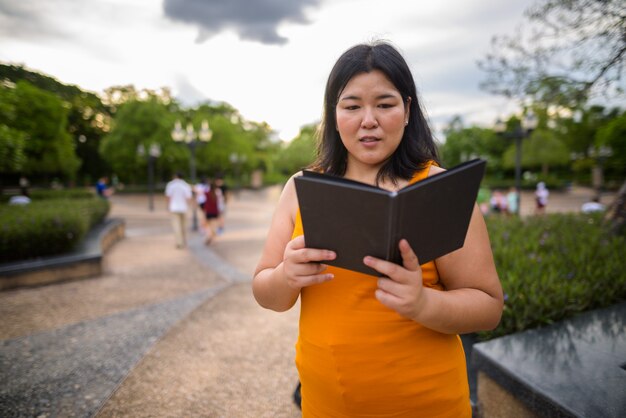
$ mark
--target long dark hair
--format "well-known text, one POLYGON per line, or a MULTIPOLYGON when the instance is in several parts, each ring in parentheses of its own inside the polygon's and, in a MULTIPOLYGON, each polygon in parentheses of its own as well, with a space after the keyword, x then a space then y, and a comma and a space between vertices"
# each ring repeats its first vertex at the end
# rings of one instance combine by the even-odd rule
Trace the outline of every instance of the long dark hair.
POLYGON ((381 168, 376 179, 377 183, 387 177, 394 183, 399 179, 410 180, 417 170, 421 170, 430 159, 439 162, 437 149, 430 129, 422 111, 413 77, 405 60, 395 48, 386 42, 376 42, 371 44, 359 44, 344 52, 335 64, 329 76, 325 89, 323 118, 318 131, 317 159, 310 168, 334 175, 343 176, 347 168, 347 151, 336 129, 336 106, 341 93, 349 81, 356 75, 377 70, 383 72, 400 93, 405 104, 409 101, 410 110, 409 120, 398 148, 390 158, 381 168))

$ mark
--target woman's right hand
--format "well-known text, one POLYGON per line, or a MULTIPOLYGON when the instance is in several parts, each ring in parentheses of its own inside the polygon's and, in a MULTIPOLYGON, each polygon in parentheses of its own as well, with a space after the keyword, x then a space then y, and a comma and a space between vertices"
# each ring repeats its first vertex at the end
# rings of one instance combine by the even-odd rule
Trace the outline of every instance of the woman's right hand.
POLYGON ((325 272, 327 266, 321 262, 328 260, 332 260, 336 258, 335 252, 328 250, 314 249, 305 247, 305 243, 304 236, 298 236, 289 242, 285 249, 283 257, 283 270, 285 274, 287 283, 291 288, 299 290, 301 288, 325 282, 332 279, 333 275, 325 272))

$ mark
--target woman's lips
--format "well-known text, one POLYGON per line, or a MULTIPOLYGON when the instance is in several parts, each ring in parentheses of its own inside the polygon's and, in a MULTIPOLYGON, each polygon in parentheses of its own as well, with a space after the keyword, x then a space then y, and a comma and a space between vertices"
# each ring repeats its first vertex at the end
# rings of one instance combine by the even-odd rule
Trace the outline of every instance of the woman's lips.
POLYGON ((376 137, 368 136, 367 136, 359 139, 360 142, 365 143, 374 143, 380 141, 380 139, 376 137))

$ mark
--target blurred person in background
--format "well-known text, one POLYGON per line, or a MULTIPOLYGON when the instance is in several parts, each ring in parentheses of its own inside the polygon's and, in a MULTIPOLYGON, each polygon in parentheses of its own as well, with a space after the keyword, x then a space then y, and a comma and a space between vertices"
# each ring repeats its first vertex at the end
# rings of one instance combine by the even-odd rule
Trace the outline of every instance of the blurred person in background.
POLYGON ((168 210, 171 214, 172 224, 174 231, 176 244, 176 248, 181 249, 186 246, 186 220, 187 214, 192 197, 192 191, 191 187, 182 177, 181 173, 177 172, 172 180, 167 183, 165 193, 168 205, 168 210))
POLYGON ((535 209, 535 214, 539 215, 545 213, 548 202, 549 195, 549 191, 546 186, 544 182, 539 182, 536 187, 535 196, 535 200, 536 204, 535 209))

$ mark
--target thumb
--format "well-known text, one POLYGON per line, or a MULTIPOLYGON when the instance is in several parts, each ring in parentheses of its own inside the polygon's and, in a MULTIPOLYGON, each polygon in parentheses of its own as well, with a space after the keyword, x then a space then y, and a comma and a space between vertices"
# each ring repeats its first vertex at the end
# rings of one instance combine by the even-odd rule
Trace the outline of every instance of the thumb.
POLYGON ((298 249, 305 248, 305 239, 304 235, 300 235, 298 236, 292 240, 292 248, 294 249, 298 249))
POLYGON ((401 239, 399 243, 399 247, 403 263, 403 267, 410 271, 417 271, 419 268, 419 260, 406 239, 401 239))

